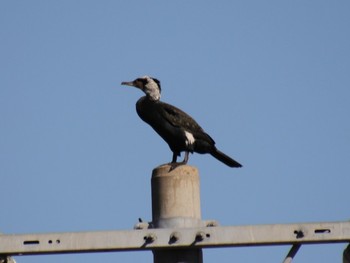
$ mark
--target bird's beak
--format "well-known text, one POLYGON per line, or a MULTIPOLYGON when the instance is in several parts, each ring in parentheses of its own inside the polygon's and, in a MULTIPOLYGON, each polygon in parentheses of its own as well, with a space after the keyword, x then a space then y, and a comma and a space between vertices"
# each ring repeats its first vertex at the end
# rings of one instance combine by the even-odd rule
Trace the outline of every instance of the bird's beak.
POLYGON ((122 82, 121 85, 131 86, 135 86, 133 81, 128 81, 130 82, 122 82))

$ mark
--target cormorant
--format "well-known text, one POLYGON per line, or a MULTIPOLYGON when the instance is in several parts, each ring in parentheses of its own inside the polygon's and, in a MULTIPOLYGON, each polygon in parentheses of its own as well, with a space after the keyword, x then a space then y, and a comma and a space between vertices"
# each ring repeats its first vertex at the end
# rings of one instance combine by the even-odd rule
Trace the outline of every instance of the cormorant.
POLYGON ((147 95, 140 98, 136 104, 136 109, 139 116, 142 120, 150 125, 168 144, 173 154, 171 164, 174 168, 178 165, 186 164, 190 153, 196 152, 201 154, 208 153, 217 159, 230 167, 242 167, 242 165, 217 149, 214 141, 199 125, 194 119, 184 112, 176 107, 160 101, 161 93, 161 88, 160 81, 155 78, 144 76, 129 82, 123 82, 120 84, 139 88, 147 95), (184 161, 176 163, 177 158, 183 150, 185 152, 184 161))

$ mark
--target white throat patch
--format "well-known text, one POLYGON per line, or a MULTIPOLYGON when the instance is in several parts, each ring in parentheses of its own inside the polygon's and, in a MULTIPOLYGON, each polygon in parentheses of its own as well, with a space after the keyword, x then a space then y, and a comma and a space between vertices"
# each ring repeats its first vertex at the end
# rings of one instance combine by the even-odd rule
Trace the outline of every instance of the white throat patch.
POLYGON ((145 76, 143 77, 147 79, 147 85, 146 83, 144 91, 152 100, 156 101, 160 99, 161 95, 160 90, 158 85, 153 79, 148 76, 145 76))

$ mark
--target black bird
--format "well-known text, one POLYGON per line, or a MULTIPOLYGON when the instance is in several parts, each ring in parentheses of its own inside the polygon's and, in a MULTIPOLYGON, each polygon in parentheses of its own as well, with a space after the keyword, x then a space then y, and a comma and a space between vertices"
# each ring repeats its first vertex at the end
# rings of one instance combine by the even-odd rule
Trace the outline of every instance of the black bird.
POLYGON ((144 76, 136 79, 130 82, 123 82, 120 84, 139 88, 147 95, 140 98, 136 104, 136 109, 140 118, 151 126, 168 144, 173 154, 171 165, 175 167, 178 165, 186 164, 190 153, 196 152, 202 154, 209 153, 217 159, 230 167, 242 167, 242 165, 217 149, 214 141, 198 124, 194 119, 184 112, 176 107, 160 101, 161 93, 161 88, 160 81, 154 78, 148 76, 144 76), (184 161, 177 163, 177 158, 183 150, 185 152, 184 161))

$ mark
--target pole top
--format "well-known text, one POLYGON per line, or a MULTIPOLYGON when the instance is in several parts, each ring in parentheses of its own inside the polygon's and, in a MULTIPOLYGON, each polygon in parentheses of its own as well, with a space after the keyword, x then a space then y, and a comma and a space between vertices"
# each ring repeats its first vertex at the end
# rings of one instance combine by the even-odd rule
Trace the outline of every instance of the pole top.
POLYGON ((199 171, 198 170, 195 166, 185 165, 181 165, 177 167, 174 169, 172 169, 171 165, 167 164, 163 164, 153 169, 152 174, 152 179, 153 177, 164 176, 173 176, 175 175, 180 176, 184 176, 188 175, 197 176, 199 175, 199 171))

